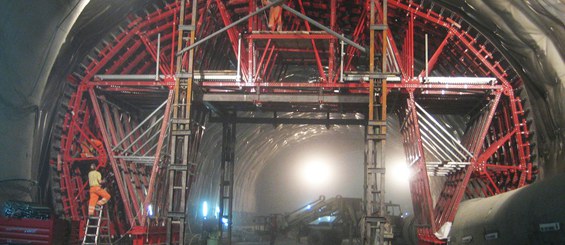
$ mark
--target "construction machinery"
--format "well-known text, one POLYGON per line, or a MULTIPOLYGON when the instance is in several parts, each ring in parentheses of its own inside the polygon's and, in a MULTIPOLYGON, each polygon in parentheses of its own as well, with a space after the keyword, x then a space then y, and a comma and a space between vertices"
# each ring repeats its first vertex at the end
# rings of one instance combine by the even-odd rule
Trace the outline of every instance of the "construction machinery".
MULTIPOLYGON (((363 217, 362 201, 361 198, 346 198, 339 196, 327 199, 323 196, 291 212, 283 214, 272 214, 268 216, 259 216, 254 219, 256 230, 264 237, 268 237, 272 241, 280 236, 294 237, 298 243, 305 240, 309 245, 326 244, 342 244, 342 241, 347 241, 347 244, 360 244, 360 230, 362 225, 361 221, 363 217)), ((389 225, 385 226, 384 232, 386 241, 391 241, 396 237, 401 237, 402 219, 402 212, 399 204, 387 203, 385 205, 387 211, 386 218, 389 225)))

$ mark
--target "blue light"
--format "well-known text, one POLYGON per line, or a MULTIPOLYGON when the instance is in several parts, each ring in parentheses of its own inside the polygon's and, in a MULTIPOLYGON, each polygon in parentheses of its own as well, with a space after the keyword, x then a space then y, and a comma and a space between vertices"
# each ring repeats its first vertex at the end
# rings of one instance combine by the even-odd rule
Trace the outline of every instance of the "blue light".
POLYGON ((208 214, 208 204, 205 200, 203 203, 202 212, 204 213, 202 213, 204 218, 206 219, 206 218, 208 214))
POLYGON ((222 223, 226 226, 228 226, 228 221, 230 221, 226 218, 222 218, 222 223))
POLYGON ((216 219, 219 217, 220 209, 217 205, 215 211, 214 215, 216 219))
POLYGON ((309 205, 311 204, 307 205, 306 209, 309 210, 311 209, 311 205, 309 205))
POLYGON ((153 209, 152 204, 149 204, 147 208, 147 213, 149 217, 152 217, 153 215, 153 209))
POLYGON ((404 212, 401 216, 401 218, 404 218, 408 216, 410 214, 408 212, 404 212))

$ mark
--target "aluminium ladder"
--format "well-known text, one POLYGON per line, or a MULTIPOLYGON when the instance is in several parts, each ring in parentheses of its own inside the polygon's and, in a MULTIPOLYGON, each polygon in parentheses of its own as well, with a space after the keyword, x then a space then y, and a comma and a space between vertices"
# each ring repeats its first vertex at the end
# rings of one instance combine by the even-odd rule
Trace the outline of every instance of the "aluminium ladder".
MULTIPOLYGON (((106 228, 107 233, 109 232, 108 226, 109 222, 109 217, 104 218, 104 206, 97 205, 95 208, 95 216, 89 216, 86 223, 85 230, 84 239, 83 237, 82 245, 92 245, 107 244, 111 244, 109 234, 104 234, 100 231, 104 228, 106 228), (103 222, 104 219, 107 222, 103 222), (105 237, 106 239, 100 239, 105 237), (102 240, 106 240, 103 243, 102 240)), ((106 213, 108 217, 108 213, 106 212, 106 213)))

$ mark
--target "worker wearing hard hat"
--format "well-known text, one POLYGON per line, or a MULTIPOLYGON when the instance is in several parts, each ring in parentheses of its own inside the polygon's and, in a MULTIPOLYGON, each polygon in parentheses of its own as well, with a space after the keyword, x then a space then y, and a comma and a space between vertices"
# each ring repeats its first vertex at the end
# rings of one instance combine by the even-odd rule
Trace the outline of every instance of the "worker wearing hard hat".
POLYGON ((90 158, 94 157, 94 152, 97 151, 101 151, 103 148, 103 143, 99 140, 94 138, 90 138, 90 139, 84 141, 80 144, 81 148, 81 157, 84 158, 90 158))
POLYGON ((91 170, 88 175, 89 182, 90 188, 90 195, 88 211, 89 216, 93 216, 95 209, 95 204, 101 206, 107 203, 111 197, 109 193, 104 189, 100 186, 105 182, 102 178, 101 173, 96 170, 96 164, 91 164, 90 167, 91 170), (100 196, 103 199, 98 200, 100 196))

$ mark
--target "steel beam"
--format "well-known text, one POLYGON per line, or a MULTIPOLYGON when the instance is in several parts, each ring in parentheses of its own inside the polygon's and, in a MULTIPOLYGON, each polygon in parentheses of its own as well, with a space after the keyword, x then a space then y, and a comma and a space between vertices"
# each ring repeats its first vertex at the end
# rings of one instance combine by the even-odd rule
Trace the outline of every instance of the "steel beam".
POLYGON ((257 32, 250 34, 247 38, 251 40, 274 39, 284 40, 287 39, 303 39, 307 40, 310 39, 319 40, 317 39, 326 40, 334 40, 338 38, 329 34, 317 32, 312 31, 302 32, 282 31, 284 32, 279 32, 273 33, 271 32, 267 33, 257 32))
POLYGON ((226 26, 219 30, 205 37, 185 48, 176 53, 176 56, 179 56, 188 51, 209 40, 214 37, 231 28, 236 26, 250 18, 270 8, 271 7, 280 5, 286 0, 277 0, 270 3, 250 14, 236 21, 231 24, 226 26))
MULTIPOLYGON (((274 124, 272 125, 281 124, 298 125, 302 124, 311 125, 366 125, 367 121, 364 119, 320 119, 298 118, 252 118, 238 117, 234 119, 236 123, 247 124, 274 124)), ((222 118, 215 117, 210 119, 210 123, 218 123, 222 122, 222 118)))
POLYGON ((205 93, 203 96, 203 101, 208 102, 247 102, 251 103, 258 102, 270 102, 293 103, 328 103, 351 104, 364 104, 368 103, 367 95, 331 95, 321 96, 316 94, 308 95, 302 94, 298 95, 284 94, 263 94, 259 95, 255 94, 245 94, 205 93))
POLYGON ((354 47, 358 49, 363 52, 367 52, 366 48, 365 48, 349 39, 344 37, 341 35, 320 23, 297 11, 290 7, 285 4, 281 4, 282 8, 303 19, 307 21, 317 27, 323 30, 337 38, 354 47))
POLYGON ((223 123, 222 148, 220 170, 220 195, 219 206, 220 210, 218 224, 218 229, 220 233, 220 238, 223 239, 223 232, 227 233, 226 235, 227 245, 232 245, 233 211, 234 185, 234 177, 236 141, 236 124, 233 120, 232 116, 228 114, 228 118, 224 118, 223 123))

